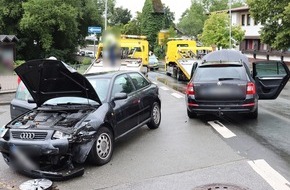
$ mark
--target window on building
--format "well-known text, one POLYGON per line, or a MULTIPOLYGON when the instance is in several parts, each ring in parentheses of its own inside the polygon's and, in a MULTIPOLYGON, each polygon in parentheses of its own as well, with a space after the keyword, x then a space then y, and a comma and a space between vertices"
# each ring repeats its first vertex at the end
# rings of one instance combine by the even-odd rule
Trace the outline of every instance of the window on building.
POLYGON ((247 14, 247 25, 250 26, 251 20, 250 14, 247 14))
POLYGON ((244 26, 245 26, 245 15, 243 15, 245 14, 241 15, 241 25, 244 26))

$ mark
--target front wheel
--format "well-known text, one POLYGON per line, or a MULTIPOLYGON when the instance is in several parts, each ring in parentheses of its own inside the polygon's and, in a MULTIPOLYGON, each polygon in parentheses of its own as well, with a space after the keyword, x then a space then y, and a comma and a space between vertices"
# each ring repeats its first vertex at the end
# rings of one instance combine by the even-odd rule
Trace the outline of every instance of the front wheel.
POLYGON ((151 119, 147 125, 150 129, 157 129, 159 127, 161 120, 161 112, 160 105, 156 102, 154 102, 152 107, 151 114, 151 119))
POLYGON ((100 166, 105 164, 108 163, 111 159, 113 152, 113 135, 110 129, 106 127, 101 127, 98 132, 97 135, 96 140, 88 156, 89 161, 93 164, 96 165, 100 166))

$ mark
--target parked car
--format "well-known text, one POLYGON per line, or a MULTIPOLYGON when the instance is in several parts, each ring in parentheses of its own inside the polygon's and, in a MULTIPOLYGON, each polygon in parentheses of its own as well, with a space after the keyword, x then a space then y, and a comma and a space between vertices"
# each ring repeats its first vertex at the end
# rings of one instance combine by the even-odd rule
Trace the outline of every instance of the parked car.
POLYGON ((148 66, 150 70, 156 70, 154 69, 158 70, 159 68, 159 62, 156 56, 155 55, 151 55, 150 57, 149 55, 149 62, 148 66))
POLYGON ((89 57, 94 58, 94 52, 92 51, 85 51, 85 56, 89 57))
POLYGON ((85 56, 85 51, 84 50, 80 50, 79 53, 80 56, 85 56))
MULTIPOLYGON (((133 71, 126 71, 95 74, 84 76, 78 73, 72 68, 59 60, 32 60, 16 68, 15 72, 19 75, 24 85, 20 84, 16 94, 16 98, 21 96, 25 99, 33 98, 36 108, 24 113, 11 121, 0 131, 0 150, 6 163, 13 168, 33 177, 42 177, 59 180, 81 175, 84 173, 84 168, 79 166, 87 160, 96 165, 104 165, 111 160, 115 141, 134 130, 146 124, 151 130, 159 127, 161 119, 161 104, 158 87, 147 79, 141 73, 133 71), (28 91, 21 88, 26 86, 28 91)), ((13 102, 14 111, 20 107, 24 107, 22 103, 13 102)), ((18 110, 17 114, 24 110, 18 110)))
POLYGON ((239 52, 231 50, 222 50, 213 52, 203 57, 202 63, 193 66, 193 75, 187 86, 186 95, 186 99, 187 113, 189 118, 196 118, 200 114, 205 114, 214 113, 221 114, 226 112, 235 113, 245 113, 250 118, 256 119, 258 116, 258 99, 275 99, 280 93, 289 79, 290 73, 286 64, 280 61, 262 61, 253 63, 253 74, 250 73, 248 58, 239 52))

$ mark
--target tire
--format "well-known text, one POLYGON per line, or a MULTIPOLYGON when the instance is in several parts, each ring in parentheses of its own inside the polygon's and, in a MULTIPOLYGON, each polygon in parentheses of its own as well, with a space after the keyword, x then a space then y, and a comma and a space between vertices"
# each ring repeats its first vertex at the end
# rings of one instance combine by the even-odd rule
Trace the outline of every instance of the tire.
POLYGON ((178 67, 176 74, 176 77, 178 81, 181 81, 181 77, 180 74, 181 76, 180 70, 178 67))
POLYGON ((105 127, 102 127, 98 130, 96 140, 88 156, 88 159, 91 164, 100 166, 105 164, 109 162, 110 161, 113 154, 114 144, 113 140, 113 136, 112 132, 109 128, 105 127))
POLYGON ((194 119, 192 118, 197 118, 198 117, 197 113, 193 112, 192 112, 187 109, 187 114, 189 118, 194 119))
POLYGON ((147 123, 148 128, 153 129, 157 129, 159 127, 161 120, 161 112, 160 105, 156 102, 154 102, 152 107, 151 114, 151 121, 150 119, 149 123, 147 123))
POLYGON ((248 113, 247 117, 250 119, 257 119, 258 117, 258 107, 257 107, 254 112, 252 112, 248 113))

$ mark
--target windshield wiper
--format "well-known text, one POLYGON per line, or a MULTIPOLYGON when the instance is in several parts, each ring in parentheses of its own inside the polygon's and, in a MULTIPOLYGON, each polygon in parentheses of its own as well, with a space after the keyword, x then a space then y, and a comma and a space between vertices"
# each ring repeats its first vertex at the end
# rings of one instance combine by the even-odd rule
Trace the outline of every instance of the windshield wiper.
POLYGON ((242 80, 239 78, 218 78, 219 81, 232 80, 242 80))

